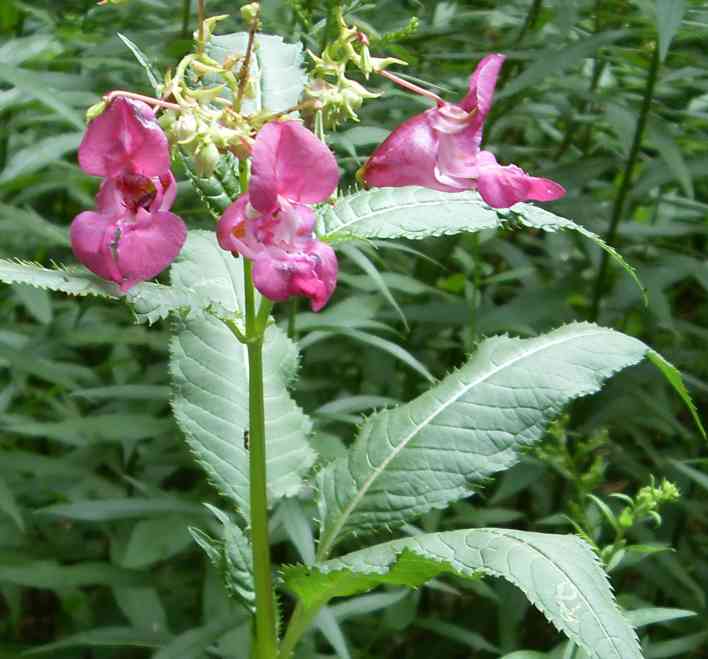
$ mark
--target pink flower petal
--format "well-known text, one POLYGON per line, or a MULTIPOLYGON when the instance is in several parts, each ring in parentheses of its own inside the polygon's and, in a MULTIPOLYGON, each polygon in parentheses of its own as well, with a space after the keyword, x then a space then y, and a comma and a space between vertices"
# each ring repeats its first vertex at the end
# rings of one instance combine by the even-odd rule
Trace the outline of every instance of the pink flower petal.
POLYGON ((478 157, 479 175, 477 182, 477 187, 483 199, 492 206, 498 208, 507 208, 518 202, 530 199, 547 201, 559 198, 565 194, 565 189, 558 184, 548 179, 539 178, 530 176, 516 165, 502 166, 498 164, 494 155, 486 151, 481 151, 478 157))
POLYGON ((70 238, 73 252, 77 259, 90 270, 104 279, 120 283, 122 277, 115 261, 113 252, 117 238, 117 219, 113 216, 86 210, 74 218, 70 227, 70 238))
POLYGON ((278 206, 278 194, 291 201, 303 203, 314 203, 326 200, 335 189, 339 178, 339 172, 335 158, 328 148, 316 136, 297 121, 274 122, 267 123, 259 132, 253 146, 253 167, 249 190, 251 202, 256 209, 263 213, 273 212, 278 206))
POLYGON ((505 56, 501 54, 491 54, 484 57, 478 64, 469 81, 468 92, 459 105, 468 112, 475 110, 480 117, 482 122, 491 109, 496 83, 502 66, 505 60, 505 56))
POLYGON ((361 177, 368 186, 379 187, 397 187, 411 185, 417 185, 443 191, 455 192, 459 189, 440 182, 435 175, 439 136, 430 123, 436 110, 432 109, 412 117, 396 128, 374 152, 361 170, 361 177))
POLYGON ((266 297, 275 301, 284 301, 294 295, 304 296, 310 298, 312 311, 318 311, 325 306, 335 289, 338 266, 336 256, 330 246, 312 238, 302 250, 291 252, 278 248, 270 247, 258 254, 253 264, 253 278, 256 288, 266 297))
POLYGON ((167 173, 170 167, 170 157, 167 139, 157 121, 151 108, 142 102, 117 96, 105 111, 90 123, 79 148, 79 164, 85 172, 92 175, 113 177, 126 173, 138 174, 148 177, 161 176, 167 173))
POLYGON ((181 218, 170 212, 149 213, 141 208, 136 218, 124 219, 118 223, 121 233, 116 251, 117 263, 122 279, 119 283, 122 290, 126 291, 137 283, 153 278, 169 266, 179 253, 186 240, 187 230, 181 218))

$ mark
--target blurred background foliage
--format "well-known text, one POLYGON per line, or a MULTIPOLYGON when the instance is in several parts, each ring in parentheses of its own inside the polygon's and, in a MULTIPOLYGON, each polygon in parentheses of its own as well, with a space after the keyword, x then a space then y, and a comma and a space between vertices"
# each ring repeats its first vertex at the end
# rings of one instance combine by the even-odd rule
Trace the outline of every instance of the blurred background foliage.
MULTIPOLYGON (((347 17, 370 35, 372 50, 406 59, 405 73, 451 100, 461 97, 476 61, 491 50, 509 56, 485 140, 500 160, 560 181, 569 191, 552 209, 611 239, 637 269, 650 294, 647 307, 627 275, 611 267, 598 285, 600 250, 572 235, 507 232, 349 247, 342 253, 338 291, 328 309, 317 315, 298 309, 295 328, 304 354, 295 396, 317 422, 313 441, 325 462, 340 452, 364 412, 412 398, 426 388, 425 368, 438 378, 460 363, 481 336, 503 332, 530 336, 574 319, 592 318, 642 339, 680 367, 700 410, 708 399, 708 263, 705 256, 708 227, 708 8, 699 0, 457 0, 353 0, 347 17), (420 21, 417 30, 405 29, 412 15, 420 21)), ((69 298, 24 286, 1 286, 0 296, 0 659, 18 657, 24 650, 61 658, 109 659, 243 657, 249 633, 245 612, 226 598, 220 579, 189 535, 190 525, 219 532, 202 501, 224 506, 192 460, 170 414, 167 324, 136 326, 127 308, 97 299, 69 298)), ((708 579, 708 453, 678 400, 649 366, 632 369, 554 424, 545 443, 478 496, 419 520, 425 531, 492 525, 587 534, 609 567, 620 602, 630 609, 655 607, 635 618, 648 658, 705 656, 708 579), (679 486, 679 500, 660 482, 664 477, 679 486)), ((190 0, 137 0, 99 7, 91 0, 3 0, 0 4, 0 255, 43 262, 73 262, 66 229, 74 215, 91 206, 98 182, 82 174, 75 161, 85 109, 111 88, 151 91, 141 68, 116 34, 129 36, 164 71, 190 50, 195 8, 190 0)), ((305 644, 300 656, 402 657, 579 657, 512 587, 492 581, 471 584, 445 578, 413 593, 382 591, 332 607, 305 644)), ((426 107, 426 101, 371 79, 384 96, 362 108, 361 121, 329 136, 351 188, 356 168, 395 125, 426 107)), ((264 29, 317 50, 323 38, 326 1, 263 1, 264 29)), ((283 504, 272 519, 276 560, 294 563, 311 540, 312 512, 306 497, 283 504)), ((194 229, 211 223, 182 175, 176 209, 194 229)), ((207 0, 209 14, 237 13, 233 0, 207 0)), ((243 28, 231 18, 222 31, 243 28)))

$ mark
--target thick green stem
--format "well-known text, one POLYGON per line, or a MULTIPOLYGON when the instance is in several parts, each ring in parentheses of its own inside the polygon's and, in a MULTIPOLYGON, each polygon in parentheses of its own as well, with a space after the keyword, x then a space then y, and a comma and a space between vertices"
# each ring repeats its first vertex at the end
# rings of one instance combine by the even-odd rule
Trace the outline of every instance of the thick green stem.
POLYGON ((256 602, 256 636, 257 646, 252 655, 257 659, 275 659, 278 653, 268 530, 268 517, 266 483, 266 445, 262 355, 263 341, 263 327, 256 315, 255 298, 250 261, 244 258, 245 305, 246 309, 246 329, 249 369, 249 455, 251 535, 253 550, 253 562, 256 602))
MULTIPOLYGON (((604 240, 610 245, 614 245, 620 221, 623 215, 626 199, 631 188, 635 166, 638 159, 640 148, 652 101, 660 63, 658 47, 654 46, 654 50, 647 78, 640 115, 637 123, 632 144, 622 177, 619 190, 614 203, 609 227, 604 240)), ((605 283, 609 264, 608 254, 604 251, 595 284, 590 319, 595 321, 598 316, 600 303, 603 296, 605 283)))

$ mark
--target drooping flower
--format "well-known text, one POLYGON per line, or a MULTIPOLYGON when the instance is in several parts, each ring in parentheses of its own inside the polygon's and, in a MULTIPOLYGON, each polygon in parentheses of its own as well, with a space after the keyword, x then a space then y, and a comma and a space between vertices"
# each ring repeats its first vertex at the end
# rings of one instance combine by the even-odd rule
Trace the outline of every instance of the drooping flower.
POLYGON ((309 204, 325 201, 336 188, 339 175, 335 158, 326 146, 297 121, 269 122, 259 131, 253 146, 252 173, 249 190, 228 207, 217 226, 217 237, 222 248, 252 259, 254 286, 270 300, 283 301, 294 295, 310 298, 312 310, 319 311, 326 303, 336 287, 337 260, 332 248, 314 237, 315 216, 309 204))
POLYGON ((125 292, 139 282, 155 277, 171 263, 180 251, 186 239, 187 230, 181 218, 169 211, 176 197, 176 182, 170 170, 170 159, 167 139, 157 123, 153 111, 144 103, 118 97, 89 126, 79 149, 79 164, 87 173, 105 177, 98 192, 95 211, 84 211, 74 218, 70 228, 71 245, 76 258, 97 275, 117 284, 125 292))
POLYGON ((490 152, 480 151, 484 122, 491 108, 497 79, 505 57, 499 54, 490 54, 481 61, 470 78, 467 95, 458 103, 439 102, 438 106, 413 117, 401 124, 375 151, 360 172, 360 177, 366 185, 379 187, 417 185, 447 192, 477 189, 486 202, 495 207, 504 208, 526 199, 545 201, 559 198, 565 194, 564 188, 552 180, 529 176, 516 165, 500 166, 490 152))

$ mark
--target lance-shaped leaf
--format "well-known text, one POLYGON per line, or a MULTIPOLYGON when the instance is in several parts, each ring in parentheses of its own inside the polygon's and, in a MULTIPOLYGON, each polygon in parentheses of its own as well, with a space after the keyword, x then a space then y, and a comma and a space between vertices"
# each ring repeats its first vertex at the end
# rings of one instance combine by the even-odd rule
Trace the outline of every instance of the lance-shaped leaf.
POLYGON ((532 603, 560 630, 587 652, 592 659, 641 659, 642 654, 633 628, 616 606, 605 574, 588 545, 575 536, 546 534, 492 528, 426 534, 382 544, 322 563, 312 568, 301 566, 285 569, 285 585, 299 596, 307 609, 316 609, 332 598, 360 593, 383 583, 415 587, 442 573, 451 573, 462 577, 475 578, 486 575, 504 578, 521 589, 532 603))
POLYGON ((477 192, 448 193, 415 186, 396 188, 377 188, 342 197, 335 205, 324 205, 319 210, 320 231, 328 241, 337 242, 354 239, 392 239, 401 238, 416 239, 501 228, 516 228, 520 226, 551 232, 570 229, 589 239, 605 251, 633 278, 639 287, 643 290, 634 270, 617 251, 607 244, 596 234, 572 221, 530 204, 518 203, 509 209, 497 210, 486 204, 477 192))
MULTIPOLYGON (((497 337, 484 340, 467 363, 424 394, 403 406, 377 413, 364 422, 348 454, 332 462, 317 475, 321 529, 318 559, 326 558, 337 541, 354 532, 360 533, 401 523, 434 508, 441 508, 470 494, 473 487, 498 472, 509 468, 519 460, 519 450, 541 439, 546 425, 573 399, 596 392, 611 375, 642 360, 651 350, 641 341, 612 330, 585 323, 568 325, 540 337, 528 339, 497 337)), ((675 387, 680 377, 674 368, 670 381, 675 387)))
MULTIPOLYGON (((209 314, 178 319, 170 348, 170 367, 175 395, 173 406, 175 417, 197 459, 221 493, 231 499, 243 516, 248 519, 249 483, 249 459, 243 436, 248 427, 248 363, 246 347, 238 341, 223 322, 209 314)), ((294 375, 298 362, 297 348, 277 326, 270 326, 266 332, 264 346, 264 387, 265 391, 268 489, 269 500, 296 494, 302 485, 302 476, 313 464, 316 455, 306 439, 312 423, 290 396, 287 387, 294 375)), ((201 297, 206 305, 217 305, 222 311, 238 313, 242 307, 243 283, 242 263, 219 248, 213 235, 206 232, 190 232, 190 240, 171 271, 172 285, 189 289, 201 297)))

